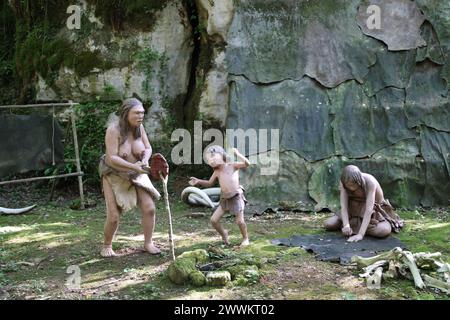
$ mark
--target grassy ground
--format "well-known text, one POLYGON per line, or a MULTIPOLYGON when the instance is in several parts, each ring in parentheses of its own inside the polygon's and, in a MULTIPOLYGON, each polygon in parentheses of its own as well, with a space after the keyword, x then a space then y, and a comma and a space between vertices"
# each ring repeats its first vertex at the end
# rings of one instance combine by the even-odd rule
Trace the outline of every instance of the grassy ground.
MULTIPOLYGON (((161 256, 152 256, 141 251, 143 239, 138 210, 123 215, 114 246, 120 256, 113 259, 104 259, 99 256, 105 213, 104 201, 99 197, 95 206, 82 211, 68 209, 68 203, 61 202, 51 205, 41 205, 30 214, 18 216, 0 216, 0 299, 243 299, 448 299, 449 296, 426 290, 416 290, 411 280, 393 280, 383 283, 381 291, 369 291, 355 269, 337 264, 316 261, 312 255, 299 248, 276 247, 270 244, 271 239, 299 234, 322 232, 321 226, 326 214, 283 213, 247 218, 252 244, 244 249, 236 249, 250 252, 258 256, 269 258, 269 262, 263 269, 263 276, 260 283, 245 287, 200 288, 173 285, 164 274, 170 260, 168 254, 167 218, 162 201, 158 203, 157 224, 154 238, 164 252, 161 256), (70 290, 66 288, 67 268, 72 265, 80 266, 81 274, 81 290, 70 290)), ((398 237, 413 251, 439 251, 449 257, 450 217, 448 210, 431 210, 427 211, 400 211, 400 215, 406 220, 406 228, 398 237)), ((174 199, 172 205, 176 250, 177 254, 197 248, 207 248, 210 243, 220 245, 219 238, 210 225, 208 210, 204 217, 192 218, 190 213, 202 210, 190 208, 174 199)), ((232 244, 237 245, 240 239, 238 230, 230 216, 224 220, 231 233, 232 244)))

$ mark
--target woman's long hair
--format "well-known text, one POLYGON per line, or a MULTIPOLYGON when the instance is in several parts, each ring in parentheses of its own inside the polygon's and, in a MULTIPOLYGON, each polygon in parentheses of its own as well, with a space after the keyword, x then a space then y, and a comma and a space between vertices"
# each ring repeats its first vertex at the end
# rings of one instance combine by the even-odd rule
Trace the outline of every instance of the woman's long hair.
POLYGON ((362 176, 362 174, 360 170, 357 166, 353 165, 347 165, 343 170, 340 179, 345 188, 345 186, 346 182, 352 182, 358 184, 364 191, 366 190, 366 186, 365 181, 362 176))
POLYGON ((132 108, 136 106, 142 105, 142 102, 135 98, 130 98, 123 101, 121 106, 119 118, 120 140, 120 145, 126 141, 129 132, 132 131, 133 137, 135 139, 141 138, 141 131, 139 126, 133 130, 130 126, 128 119, 129 113, 132 108))

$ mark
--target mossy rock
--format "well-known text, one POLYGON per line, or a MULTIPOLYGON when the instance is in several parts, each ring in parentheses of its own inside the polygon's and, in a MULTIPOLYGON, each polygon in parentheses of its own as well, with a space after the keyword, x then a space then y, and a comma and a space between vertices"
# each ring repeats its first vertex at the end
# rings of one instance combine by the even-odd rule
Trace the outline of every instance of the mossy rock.
POLYGON ((248 273, 255 272, 259 274, 259 270, 257 266, 253 265, 236 265, 228 268, 227 267, 227 271, 231 274, 231 278, 234 280, 235 279, 240 275, 244 276, 248 273))
POLYGON ((210 254, 215 257, 225 257, 229 255, 226 251, 220 248, 212 246, 209 246, 208 249, 209 254, 210 254))
POLYGON ((171 263, 167 270, 167 274, 170 280, 174 283, 180 285, 187 283, 189 279, 190 274, 197 271, 196 266, 195 267, 196 262, 194 258, 180 258, 175 261, 171 263))
POLYGON ((206 276, 209 285, 214 286, 224 286, 231 281, 231 274, 227 271, 210 271, 206 276))
POLYGON ((246 286, 254 284, 258 282, 259 282, 259 280, 260 276, 258 272, 254 270, 248 270, 246 271, 245 275, 239 274, 233 282, 233 285, 238 286, 246 286))
POLYGON ((197 287, 201 287, 207 284, 207 279, 203 273, 199 271, 194 271, 189 274, 189 279, 193 285, 197 287))
POLYGON ((207 251, 203 249, 199 249, 191 251, 187 251, 178 256, 178 258, 182 259, 185 258, 193 258, 197 264, 200 264, 209 262, 209 255, 207 251))
POLYGON ((244 272, 244 276, 249 279, 258 280, 259 280, 260 276, 259 270, 257 269, 246 269, 244 272))
POLYGON ((238 286, 242 286, 240 287, 246 286, 250 284, 250 280, 244 276, 242 275, 238 275, 234 281, 233 280, 233 285, 238 286))
POLYGON ((251 255, 247 256, 242 257, 241 261, 243 261, 240 263, 247 265, 253 265, 259 267, 257 268, 261 268, 265 262, 266 263, 267 263, 267 259, 264 259, 251 255))
POLYGON ((242 272, 238 273, 235 278, 233 282, 234 286, 245 286, 253 284, 259 282, 260 277, 260 273, 257 267, 255 266, 241 266, 247 268, 243 268, 242 272))

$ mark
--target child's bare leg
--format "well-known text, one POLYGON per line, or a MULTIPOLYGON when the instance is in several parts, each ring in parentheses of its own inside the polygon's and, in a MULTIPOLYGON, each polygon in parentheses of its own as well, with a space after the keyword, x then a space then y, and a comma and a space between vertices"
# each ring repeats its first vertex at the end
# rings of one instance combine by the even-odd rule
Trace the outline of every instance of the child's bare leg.
POLYGON ((212 225, 221 236, 223 240, 226 245, 229 245, 228 231, 224 229, 220 223, 220 220, 224 214, 225 213, 221 206, 219 206, 215 211, 212 216, 211 219, 211 223, 212 225))
POLYGON ((238 226, 242 235, 243 239, 241 246, 245 246, 249 245, 249 240, 247 228, 244 218, 244 212, 242 211, 236 214, 236 223, 238 226))

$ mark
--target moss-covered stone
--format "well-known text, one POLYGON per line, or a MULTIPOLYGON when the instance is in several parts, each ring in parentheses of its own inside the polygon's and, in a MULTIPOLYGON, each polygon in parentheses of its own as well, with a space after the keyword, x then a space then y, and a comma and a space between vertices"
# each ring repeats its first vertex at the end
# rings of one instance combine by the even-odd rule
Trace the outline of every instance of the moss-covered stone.
POLYGON ((253 265, 235 265, 237 266, 232 266, 226 269, 229 273, 230 271, 231 277, 234 281, 239 275, 245 276, 247 273, 251 273, 254 272, 259 273, 259 270, 257 266, 253 265))
POLYGON ((198 250, 188 251, 187 251, 181 254, 178 258, 180 259, 189 258, 194 259, 197 264, 199 264, 209 262, 209 256, 207 251, 203 249, 196 249, 198 250))
POLYGON ((235 286, 239 286, 243 287, 249 285, 249 279, 242 275, 239 275, 233 282, 233 283, 235 286))
POLYGON ((260 277, 260 273, 258 269, 253 268, 249 268, 249 269, 244 270, 244 272, 240 274, 238 274, 233 282, 234 285, 239 286, 245 286, 257 283, 259 281, 260 277))
POLYGON ((231 274, 227 271, 210 271, 206 276, 209 285, 214 286, 224 286, 231 281, 231 274))
POLYGON ((167 271, 167 274, 170 280, 174 283, 180 285, 187 283, 189 279, 190 274, 197 271, 195 264, 195 258, 180 258, 173 262, 172 262, 167 271))
POLYGON ((189 279, 194 286, 199 287, 203 286, 207 284, 207 279, 203 273, 199 271, 195 271, 189 274, 189 279))

